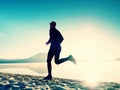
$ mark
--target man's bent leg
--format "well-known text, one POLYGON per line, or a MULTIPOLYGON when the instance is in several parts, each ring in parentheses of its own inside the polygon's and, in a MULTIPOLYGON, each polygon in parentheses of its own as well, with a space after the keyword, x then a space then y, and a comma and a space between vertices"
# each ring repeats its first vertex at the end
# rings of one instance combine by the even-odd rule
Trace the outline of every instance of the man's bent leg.
POLYGON ((60 64, 69 60, 68 58, 64 58, 58 59, 60 58, 55 57, 55 62, 56 64, 60 64))
POLYGON ((72 55, 67 56, 69 57, 59 59, 61 50, 61 48, 57 48, 56 50, 55 57, 55 62, 56 64, 60 64, 64 62, 69 61, 74 62, 72 63, 76 64, 76 61, 72 55))
POLYGON ((59 59, 61 50, 61 47, 60 47, 56 49, 55 56, 55 62, 56 64, 60 64, 64 62, 69 60, 68 56, 67 58, 65 58, 59 59))
POLYGON ((55 62, 56 64, 60 64, 64 62, 69 61, 74 62, 72 63, 76 64, 76 61, 72 55, 67 56, 69 57, 58 59, 56 56, 55 62))

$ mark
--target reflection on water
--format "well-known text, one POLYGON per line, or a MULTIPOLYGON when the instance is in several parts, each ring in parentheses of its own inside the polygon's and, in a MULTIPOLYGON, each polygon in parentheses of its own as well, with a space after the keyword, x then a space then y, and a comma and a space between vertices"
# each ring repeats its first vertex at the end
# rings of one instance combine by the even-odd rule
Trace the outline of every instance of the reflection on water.
MULTIPOLYGON (((120 77, 119 79, 120 73, 120 69, 119 71, 120 66, 120 62, 118 61, 106 61, 96 62, 90 61, 92 62, 78 62, 77 65, 74 65, 74 64, 70 62, 66 62, 60 65, 55 65, 53 62, 53 76, 56 77, 66 78, 73 79, 81 80, 85 80, 89 82, 107 81, 112 82, 119 82, 120 84, 120 77)), ((3 70, 5 68, 27 68, 40 74, 44 74, 43 75, 47 73, 47 70, 46 63, 27 63, 23 64, 0 64, 0 69, 3 70)))
MULTIPOLYGON (((46 67, 46 63, 21 63, 19 64, 0 64, 0 69, 11 68, 19 68, 17 69, 22 68, 24 68, 29 69, 38 73, 42 73, 40 74, 45 73, 46 73, 47 69, 46 67)), ((18 71, 18 73, 19 73, 19 72, 18 71)))
POLYGON ((74 79, 81 80, 85 80, 89 82, 107 81, 110 82, 119 82, 120 84, 120 77, 119 79, 120 73, 120 69, 119 71, 120 66, 120 62, 118 61, 100 61, 96 62, 98 61, 94 62, 92 61, 90 62, 78 62, 77 65, 75 65, 71 63, 65 63, 60 66, 54 70, 54 75, 58 77, 62 77, 74 79))

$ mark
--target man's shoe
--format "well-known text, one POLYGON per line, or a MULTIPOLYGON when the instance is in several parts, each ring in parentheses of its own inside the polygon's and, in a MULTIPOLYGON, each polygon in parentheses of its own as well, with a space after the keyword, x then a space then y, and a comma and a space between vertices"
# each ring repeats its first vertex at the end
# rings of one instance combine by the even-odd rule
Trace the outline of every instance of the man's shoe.
POLYGON ((51 80, 52 78, 53 77, 49 75, 43 78, 46 80, 51 80))
POLYGON ((68 57, 69 61, 74 62, 72 63, 76 64, 76 61, 72 55, 69 55, 68 57))

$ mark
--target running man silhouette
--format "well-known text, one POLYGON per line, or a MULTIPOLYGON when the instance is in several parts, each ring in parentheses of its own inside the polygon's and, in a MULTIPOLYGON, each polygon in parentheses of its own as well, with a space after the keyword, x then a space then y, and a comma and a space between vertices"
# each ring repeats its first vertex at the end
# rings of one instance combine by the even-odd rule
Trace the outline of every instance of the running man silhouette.
POLYGON ((48 74, 44 79, 50 80, 51 78, 52 80, 52 67, 51 62, 54 56, 55 59, 55 63, 57 64, 60 64, 66 61, 70 61, 74 63, 75 65, 76 63, 76 62, 72 55, 69 55, 69 56, 65 58, 59 59, 61 50, 61 44, 64 39, 60 32, 56 29, 56 22, 54 21, 53 20, 50 24, 49 36, 51 37, 49 39, 46 43, 47 46, 50 42, 50 45, 51 43, 50 48, 48 52, 47 59, 47 64, 48 74))

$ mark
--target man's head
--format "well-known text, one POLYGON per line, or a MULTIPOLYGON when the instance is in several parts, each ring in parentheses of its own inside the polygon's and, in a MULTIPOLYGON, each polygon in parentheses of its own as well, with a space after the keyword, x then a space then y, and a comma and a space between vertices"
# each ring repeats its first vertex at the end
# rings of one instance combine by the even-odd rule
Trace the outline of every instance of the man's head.
POLYGON ((55 28, 56 24, 55 20, 54 22, 53 20, 50 24, 51 29, 52 28, 55 28))

